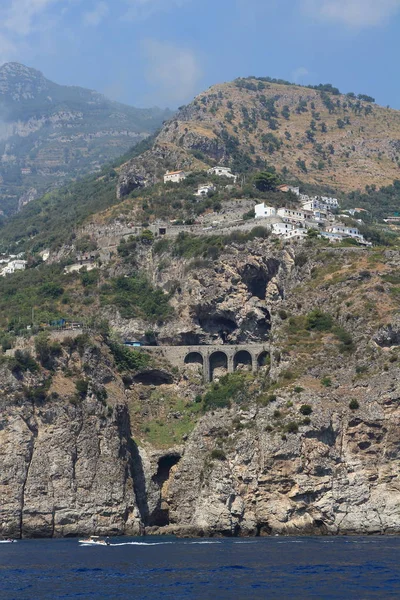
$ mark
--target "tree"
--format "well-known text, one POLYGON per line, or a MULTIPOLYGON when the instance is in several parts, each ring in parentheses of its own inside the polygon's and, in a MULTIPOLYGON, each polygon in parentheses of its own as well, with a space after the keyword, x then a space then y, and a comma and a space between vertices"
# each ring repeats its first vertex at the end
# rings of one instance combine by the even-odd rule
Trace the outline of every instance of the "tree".
POLYGON ((322 122, 320 126, 321 127, 321 131, 322 133, 326 133, 327 131, 327 126, 325 122, 322 122))
POLYGON ((337 124, 339 128, 339 129, 343 129, 345 126, 345 122, 341 119, 340 118, 337 120, 337 124))
POLYGON ((274 173, 268 172, 264 171, 266 172, 261 172, 256 175, 254 179, 254 184, 257 189, 262 192, 270 191, 275 189, 280 182, 279 177, 274 173))
POLYGON ((142 243, 147 244, 152 244, 154 240, 154 234, 149 230, 143 230, 141 234, 141 239, 142 243))
POLYGON ((305 173, 307 173, 307 167, 305 161, 299 158, 298 158, 296 162, 297 167, 302 171, 305 173))
POLYGON ((315 135, 313 131, 307 129, 306 134, 308 141, 313 142, 315 141, 315 135))

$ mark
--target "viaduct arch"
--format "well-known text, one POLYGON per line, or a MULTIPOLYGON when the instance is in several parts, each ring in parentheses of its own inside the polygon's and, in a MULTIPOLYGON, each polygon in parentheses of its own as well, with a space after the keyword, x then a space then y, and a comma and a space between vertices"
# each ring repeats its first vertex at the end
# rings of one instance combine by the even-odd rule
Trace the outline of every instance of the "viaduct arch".
POLYGON ((141 349, 166 359, 174 366, 181 368, 185 365, 197 365, 203 372, 204 381, 208 383, 213 380, 215 370, 219 368, 224 368, 228 373, 232 373, 239 369, 255 372, 261 368, 268 365, 270 361, 270 348, 268 344, 250 344, 237 346, 223 345, 185 346, 161 346, 141 347, 141 349))

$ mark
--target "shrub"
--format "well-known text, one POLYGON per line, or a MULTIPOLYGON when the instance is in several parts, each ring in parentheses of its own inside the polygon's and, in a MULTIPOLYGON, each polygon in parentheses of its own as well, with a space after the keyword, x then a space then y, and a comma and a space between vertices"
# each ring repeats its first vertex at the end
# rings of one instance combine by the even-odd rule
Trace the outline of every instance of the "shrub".
POLYGON ((234 372, 236 373, 226 375, 220 379, 219 383, 213 383, 210 390, 206 394, 204 398, 204 411, 222 408, 229 408, 232 402, 240 403, 247 398, 246 389, 246 375, 240 372, 234 372))
POLYGON ((322 378, 321 383, 324 387, 331 387, 332 385, 332 381, 330 377, 326 376, 322 378))
POLYGON ((354 352, 354 343, 351 334, 344 329, 340 327, 335 327, 333 331, 335 335, 340 342, 339 348, 341 352, 354 352))
POLYGON ((153 253, 156 254, 161 254, 168 251, 171 245, 170 240, 164 237, 156 241, 153 247, 153 253))
POLYGON ((142 351, 131 349, 118 343, 109 341, 108 345, 114 358, 116 364, 119 371, 136 371, 148 367, 150 362, 150 356, 142 351))
POLYGON ((304 415, 304 416, 308 416, 312 414, 312 408, 310 405, 306 404, 303 404, 300 409, 300 413, 304 415))
POLYGON ((281 374, 282 378, 289 381, 295 378, 295 374, 292 371, 288 370, 283 370, 281 374))
POLYGON ((50 343, 49 337, 47 333, 40 333, 35 340, 35 348, 37 357, 41 365, 45 368, 52 370, 54 367, 54 361, 56 357, 60 356, 62 352, 61 346, 58 342, 50 343))
POLYGON ((287 433, 291 433, 295 434, 298 433, 298 428, 299 430, 298 423, 294 422, 290 422, 285 426, 284 431, 287 433))
POLYGON ((213 449, 211 453, 211 459, 220 460, 220 461, 224 461, 226 460, 226 456, 224 451, 221 449, 215 448, 217 449, 213 449))
POLYGON ((305 417, 302 421, 302 424, 307 426, 311 424, 311 419, 309 417, 305 417))
POLYGON ((273 417, 276 419, 280 419, 282 416, 281 411, 277 410, 275 410, 273 414, 273 417))
POLYGON ((29 371, 33 373, 38 371, 39 367, 38 363, 34 360, 29 351, 16 350, 13 363, 12 368, 13 373, 18 372, 24 372, 29 371))
POLYGON ((80 379, 76 381, 75 386, 77 391, 81 398, 85 397, 88 391, 89 383, 87 380, 80 379))
POLYGON ((306 253, 302 252, 295 256, 294 263, 295 261, 295 266, 299 267, 303 267, 308 261, 308 257, 307 257, 306 253))
POLYGON ((299 394, 304 391, 304 388, 300 386, 296 386, 294 389, 294 392, 299 394))
POLYGON ((288 317, 288 315, 286 311, 282 309, 281 308, 278 312, 278 314, 281 319, 282 320, 286 320, 288 317))
POLYGON ((359 403, 356 399, 352 399, 349 404, 349 408, 352 410, 356 410, 359 409, 359 403))
POLYGON ((324 332, 332 330, 333 324, 333 319, 331 315, 324 313, 318 309, 314 309, 307 317, 307 329, 312 330, 324 332))

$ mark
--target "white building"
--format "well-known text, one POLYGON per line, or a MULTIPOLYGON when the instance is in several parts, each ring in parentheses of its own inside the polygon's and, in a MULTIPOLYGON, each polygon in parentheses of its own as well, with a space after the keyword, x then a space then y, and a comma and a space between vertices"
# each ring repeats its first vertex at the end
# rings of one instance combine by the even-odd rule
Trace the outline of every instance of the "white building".
POLYGON ((164 176, 164 183, 171 182, 175 183, 179 183, 185 179, 186 179, 187 175, 183 170, 171 172, 168 171, 164 176))
POLYGON ((272 233, 279 236, 284 236, 289 232, 293 230, 294 230, 294 226, 290 223, 282 222, 278 223, 273 223, 272 226, 272 233))
POLYGON ((357 228, 353 227, 348 227, 342 224, 338 223, 336 224, 331 226, 327 228, 327 232, 334 233, 342 234, 353 237, 357 236, 362 237, 357 228))
POLYGON ((301 222, 312 221, 314 217, 313 212, 311 211, 285 208, 281 208, 277 210, 277 215, 281 217, 281 218, 285 220, 297 222, 301 222))
POLYGON ((255 206, 255 218, 264 218, 274 216, 276 216, 277 212, 275 207, 266 206, 264 202, 255 206))
POLYGON ((301 240, 305 238, 307 238, 307 231, 306 229, 298 228, 294 228, 292 229, 287 231, 283 234, 283 238, 289 240, 301 240))
POLYGON ((209 175, 213 175, 222 176, 233 179, 236 183, 237 178, 238 177, 231 172, 231 168, 227 167, 220 166, 216 166, 208 170, 207 172, 209 175))
POLYGON ((216 187, 212 184, 206 184, 199 187, 197 191, 194 195, 198 197, 206 196, 210 193, 214 192, 216 189, 216 187))
POLYGON ((6 276, 6 275, 15 273, 16 271, 25 270, 27 262, 27 261, 19 259, 17 260, 13 260, 9 262, 8 263, 1 271, 0 274, 2 276, 6 276))
POLYGON ((337 199, 335 198, 321 196, 320 199, 323 203, 329 206, 334 209, 339 208, 339 203, 337 199))
POLYGON ((310 211, 319 210, 325 211, 329 210, 329 209, 328 205, 324 203, 319 199, 315 197, 315 198, 302 199, 302 206, 304 210, 312 210, 310 211))
POLYGON ((325 231, 321 233, 322 236, 327 238, 331 241, 342 241, 349 238, 355 239, 355 240, 364 245, 371 246, 372 244, 366 241, 364 237, 357 228, 353 227, 347 227, 341 224, 337 224, 329 227, 325 231))

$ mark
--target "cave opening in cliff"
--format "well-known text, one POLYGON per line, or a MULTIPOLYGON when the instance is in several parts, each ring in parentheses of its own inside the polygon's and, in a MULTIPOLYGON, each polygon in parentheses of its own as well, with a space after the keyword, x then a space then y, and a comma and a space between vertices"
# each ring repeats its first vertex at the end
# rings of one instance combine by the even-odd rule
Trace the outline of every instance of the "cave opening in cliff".
POLYGON ((173 383, 173 377, 167 372, 156 369, 144 371, 135 376, 132 380, 136 383, 140 383, 144 385, 153 385, 157 386, 164 385, 169 385, 173 383))
POLYGON ((199 317, 199 324, 202 329, 208 333, 214 334, 218 334, 221 339, 223 343, 227 342, 229 335, 234 332, 237 328, 236 322, 232 319, 225 316, 219 315, 208 314, 203 317, 199 317))
POLYGON ((267 287, 272 278, 276 276, 279 270, 279 261, 270 258, 267 262, 266 268, 262 266, 252 265, 246 265, 241 275, 242 279, 251 295, 265 301, 267 287))
POLYGON ((197 346, 201 344, 201 336, 198 334, 190 332, 183 332, 185 333, 181 333, 179 337, 179 341, 178 345, 187 346, 197 346))
POLYGON ((176 453, 163 456, 159 458, 157 472, 152 478, 153 482, 157 485, 160 491, 160 498, 156 508, 152 513, 149 519, 149 525, 161 527, 169 525, 169 510, 166 506, 166 500, 165 496, 166 490, 166 485, 171 475, 171 470, 178 464, 181 459, 181 455, 176 453))

